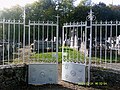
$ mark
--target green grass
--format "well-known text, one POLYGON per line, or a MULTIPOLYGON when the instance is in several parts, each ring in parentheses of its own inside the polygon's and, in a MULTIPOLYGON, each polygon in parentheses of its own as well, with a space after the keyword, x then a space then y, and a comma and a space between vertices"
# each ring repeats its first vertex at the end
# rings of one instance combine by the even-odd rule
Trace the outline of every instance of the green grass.
MULTIPOLYGON (((65 53, 67 53, 67 58, 65 55, 64 58, 65 58, 64 61, 71 61, 76 62, 80 62, 84 61, 85 57, 84 53, 80 53, 80 52, 74 49, 68 48, 70 47, 65 47, 64 50, 65 53)), ((56 62, 56 57, 53 56, 57 53, 55 52, 47 52, 45 53, 39 53, 33 54, 30 58, 32 59, 30 60, 41 62, 56 62)), ((58 54, 58 62, 61 63, 62 61, 62 49, 60 46, 58 54)))
MULTIPOLYGON (((78 51, 78 50, 67 47, 64 47, 64 55, 63 55, 64 57, 64 61, 68 61, 79 62, 84 62, 85 60, 85 54, 82 52, 78 51)), ((57 61, 55 55, 56 57, 56 52, 46 52, 44 53, 32 53, 31 57, 30 55, 30 60, 33 62, 56 62, 57 61)), ((100 60, 100 57, 92 57, 92 60, 90 60, 94 63, 100 63, 100 61, 103 62, 105 62, 105 57, 102 57, 100 60)), ((61 63, 62 61, 62 47, 59 48, 58 57, 58 62, 61 63)), ((112 56, 112 62, 115 62, 116 59, 115 56, 112 56)), ((110 61, 110 56, 106 58, 106 60, 109 64, 110 61)), ((117 62, 120 62, 120 56, 117 57, 117 62)), ((87 64, 89 59, 89 58, 86 54, 86 58, 87 64)), ((18 62, 18 61, 17 59, 12 62, 16 63, 18 62)), ((28 59, 29 58, 25 59, 28 60, 28 59)), ((18 60, 21 61, 23 60, 18 60)))
MULTIPOLYGON (((68 61, 79 62, 83 62, 85 60, 85 55, 82 51, 81 54, 79 50, 78 52, 78 50, 67 47, 64 47, 64 53, 68 54, 67 55, 66 57, 64 54, 64 59, 65 57, 64 61, 68 61)), ((86 57, 87 60, 89 58, 87 57, 86 57)))
MULTIPOLYGON (((56 62, 56 56, 55 58, 56 52, 48 52, 46 53, 40 53, 34 54, 30 57, 31 59, 32 60, 40 62, 56 62)), ((62 52, 58 52, 58 62, 61 62, 62 52)))

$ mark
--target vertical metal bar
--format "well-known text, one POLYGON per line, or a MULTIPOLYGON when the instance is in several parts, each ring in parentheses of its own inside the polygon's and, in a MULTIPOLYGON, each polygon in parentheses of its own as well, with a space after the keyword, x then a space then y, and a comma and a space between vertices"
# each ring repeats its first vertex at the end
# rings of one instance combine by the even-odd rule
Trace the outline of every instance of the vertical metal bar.
MULTIPOLYGON (((58 68, 58 47, 59 49, 58 44, 58 39, 59 35, 58 37, 59 29, 59 16, 57 14, 57 26, 56 37, 57 37, 56 40, 56 54, 57 66, 58 68)), ((57 73, 58 75, 58 72, 57 73)))
POLYGON ((111 20, 111 24, 110 37, 111 40, 110 41, 111 46, 110 51, 110 66, 112 63, 112 22, 111 20))
MULTIPOLYGON (((77 27, 76 29, 77 33, 77 58, 76 62, 78 62, 79 48, 80 48, 79 45, 78 36, 79 38, 78 34, 78 25, 77 27)), ((77 21, 77 25, 79 24, 77 21)))
POLYGON ((105 47, 106 45, 105 50, 105 69, 107 66, 107 48, 108 50, 107 45, 107 32, 108 34, 107 29, 107 20, 105 23, 105 41, 106 39, 105 43, 105 47))
MULTIPOLYGON (((51 44, 52 50, 51 51, 53 56, 53 54, 53 52, 55 47, 54 46, 53 33, 53 26, 51 26, 51 44)), ((54 58, 52 56, 52 60, 54 60, 54 58)), ((52 23, 53 25, 53 22, 52 23)))
MULTIPOLYGON (((83 37, 82 34, 82 20, 81 23, 79 24, 81 24, 80 28, 81 34, 81 44, 84 43, 82 37, 83 37)), ((81 45, 80 52, 80 63, 82 60, 81 58, 82 54, 82 47, 81 45)))
MULTIPOLYGON (((74 31, 73 38, 73 62, 75 62, 75 33, 76 35, 75 27, 73 27, 73 33, 74 31)), ((72 23, 75 25, 75 22, 72 23)))
MULTIPOLYGON (((45 43, 44 38, 44 25, 42 27, 42 62, 44 59, 44 47, 45 43)), ((43 23, 44 24, 44 20, 43 23)))
MULTIPOLYGON (((48 48, 49 46, 48 47, 49 41, 49 36, 48 38, 49 30, 49 26, 47 25, 47 53, 48 55, 48 48)), ((50 24, 49 23, 49 21, 47 21, 47 24, 50 24)), ((47 59, 48 61, 48 58, 47 59)))
POLYGON ((24 28, 23 31, 24 29, 23 34, 23 64, 25 61, 25 20, 26 16, 25 11, 25 6, 24 9, 24 16, 23 20, 24 26, 23 24, 24 28))
POLYGON ((5 58, 4 54, 5 46, 4 48, 5 44, 5 19, 3 19, 3 66, 5 64, 4 59, 5 59, 4 56, 5 58))
MULTIPOLYGON (((101 25, 100 27, 100 67, 102 63, 102 27, 101 25)), ((99 23, 102 25, 102 21, 99 23)))
MULTIPOLYGON (((35 57, 36 47, 36 43, 37 41, 35 39, 35 22, 34 20, 33 31, 33 39, 34 47, 33 45, 34 51, 34 55, 35 57)), ((34 62, 36 58, 34 58, 33 60, 34 62)))
POLYGON ((73 42, 72 40, 73 44, 73 49, 72 47, 73 51, 73 53, 72 56, 73 54, 72 61, 73 63, 74 59, 74 41, 75 35, 74 37, 75 32, 74 27, 72 28, 73 32, 72 34, 73 38, 73 42))
POLYGON ((95 65, 97 65, 97 20, 95 23, 95 65))
MULTIPOLYGON (((30 23, 30 19, 29 22, 29 36, 28 40, 29 38, 28 42, 29 46, 29 51, 31 47, 30 44, 30 39, 31 41, 30 36, 30 28, 31 30, 30 25, 31 27, 30 23)), ((29 61, 28 60, 29 64, 31 60, 30 59, 30 50, 29 53, 29 57, 28 55, 29 61)))
POLYGON ((64 43, 65 41, 64 46, 65 44, 64 49, 65 54, 67 52, 66 49, 66 36, 67 34, 66 33, 67 27, 64 27, 64 43))
POLYGON ((13 61, 15 58, 15 19, 14 21, 14 25, 13 29, 14 27, 13 36, 13 61))
MULTIPOLYGON (((86 66, 87 60, 86 61, 87 58, 87 28, 85 26, 85 62, 84 62, 86 66)), ((87 21, 86 20, 85 25, 87 25, 87 21)))
POLYGON ((65 43, 64 38, 64 25, 62 28, 62 64, 64 61, 64 47, 65 43))
MULTIPOLYGON (((57 79, 58 77, 58 47, 59 49, 58 44, 58 39, 59 35, 58 37, 59 29, 59 16, 57 14, 57 25, 56 29, 57 27, 56 35, 57 39, 56 37, 56 58, 57 62, 56 60, 57 66, 56 64, 57 68, 57 79)), ((57 81, 58 83, 58 80, 57 81)))
POLYGON ((92 12, 93 14, 92 9, 90 9, 90 45, 89 46, 90 50, 89 54, 89 58, 88 71, 88 85, 90 85, 90 73, 91 61, 92 48, 92 21, 93 19, 92 12))
MULTIPOLYGON (((116 21, 116 39, 117 41, 117 37, 118 29, 118 21, 116 21)), ((115 47, 116 49, 115 61, 116 64, 117 62, 117 47, 115 47)))
MULTIPOLYGON (((73 58, 73 55, 70 55, 70 53, 72 53, 70 50, 72 47, 73 49, 73 34, 72 27, 70 27, 70 30, 71 35, 69 36, 71 36, 70 43, 71 47, 70 45, 71 48, 69 49, 69 59, 71 62, 73 58)), ((72 25, 70 21, 70 26, 72 25)), ((67 28, 67 27, 66 26, 66 28, 67 28)))
POLYGON ((10 20, 7 22, 9 23, 8 26, 8 63, 9 65, 10 57, 10 20))
MULTIPOLYGON (((67 43, 68 45, 67 40, 67 34, 69 29, 66 27, 65 32, 66 32, 65 37, 66 45, 66 49, 65 53, 69 54, 68 53, 67 48, 68 48, 67 43)), ((67 57, 66 59, 68 59, 67 57)))
MULTIPOLYGON (((71 30, 71 26, 69 29, 68 27, 69 35, 70 44, 71 46, 71 37, 72 35, 71 30)), ((70 46, 69 47, 69 52, 68 50, 69 58, 68 56, 69 60, 68 58, 69 62, 71 58, 70 51, 70 46)), ((66 26, 66 28, 67 28, 67 27, 66 26)))
POLYGON ((20 43, 21 45, 20 40, 20 21, 19 19, 18 30, 18 64, 20 61, 20 49, 19 51, 20 47, 20 43))
MULTIPOLYGON (((40 50, 40 39, 39 41, 40 37, 40 26, 38 24, 38 57, 37 61, 39 62, 39 57, 40 55, 39 56, 40 50)), ((39 23, 39 22, 38 21, 38 23, 39 23)))

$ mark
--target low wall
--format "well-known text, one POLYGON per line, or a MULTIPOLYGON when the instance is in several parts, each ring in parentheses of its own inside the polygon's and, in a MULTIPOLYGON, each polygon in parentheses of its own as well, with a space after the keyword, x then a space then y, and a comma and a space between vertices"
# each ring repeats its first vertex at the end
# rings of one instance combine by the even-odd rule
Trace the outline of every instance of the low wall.
POLYGON ((27 68, 26 70, 26 65, 15 65, 9 66, 11 65, 7 65, 5 66, 0 66, 0 90, 19 90, 20 88, 18 87, 24 86, 26 83, 26 77, 27 73, 26 75, 27 68))
MULTIPOLYGON (((28 79, 27 81, 28 78, 27 76, 28 70, 28 66, 26 65, 16 65, 10 66, 11 65, 7 66, 0 66, 0 90, 27 90, 24 88, 29 88, 27 87, 28 81, 27 83, 28 79)), ((91 67, 91 81, 90 85, 93 86, 100 88, 102 87, 100 86, 106 86, 110 88, 110 89, 112 88, 118 90, 120 90, 120 71, 116 71, 111 69, 107 69, 96 67, 91 67)))
POLYGON ((110 69, 106 69, 98 67, 91 67, 91 84, 95 86, 100 86, 98 87, 103 86, 105 86, 115 88, 119 89, 118 88, 120 89, 120 71, 118 71, 110 69))

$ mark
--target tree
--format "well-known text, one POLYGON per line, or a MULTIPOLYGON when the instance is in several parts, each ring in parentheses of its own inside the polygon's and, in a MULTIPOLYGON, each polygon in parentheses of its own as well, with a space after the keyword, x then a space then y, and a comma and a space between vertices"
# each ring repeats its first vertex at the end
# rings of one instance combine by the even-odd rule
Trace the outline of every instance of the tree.
POLYGON ((91 0, 81 0, 79 6, 89 6, 91 4, 91 0))
POLYGON ((2 18, 9 19, 14 19, 18 20, 22 18, 23 10, 23 8, 21 6, 17 5, 15 6, 11 7, 13 8, 7 9, 7 8, 3 10, 0 17, 2 18))

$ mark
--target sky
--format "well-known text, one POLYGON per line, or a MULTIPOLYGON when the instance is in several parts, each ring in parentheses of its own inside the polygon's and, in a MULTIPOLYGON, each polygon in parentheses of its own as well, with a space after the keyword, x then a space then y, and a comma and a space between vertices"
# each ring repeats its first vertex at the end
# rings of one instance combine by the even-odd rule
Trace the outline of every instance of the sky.
MULTIPOLYGON (((10 8, 11 6, 15 6, 17 4, 21 6, 23 6, 28 3, 33 3, 34 1, 38 1, 36 0, 0 0, 0 9, 6 8, 10 8)), ((92 2, 96 3, 103 2, 107 4, 107 5, 112 4, 112 0, 92 0, 92 2)), ((120 4, 120 0, 113 0, 113 4, 116 5, 120 4)), ((75 4, 77 5, 80 1, 81 0, 77 0, 75 4)))
POLYGON ((0 0, 0 9, 7 8, 11 8, 9 7, 14 6, 18 4, 18 5, 23 6, 26 4, 33 3, 34 1, 38 1, 36 0, 0 0))
MULTIPOLYGON (((120 5, 120 0, 91 0, 92 2, 93 3, 98 4, 99 2, 103 2, 108 5, 111 4, 112 4, 113 1, 113 5, 120 5)), ((75 4, 77 5, 81 0, 77 0, 75 4)))

